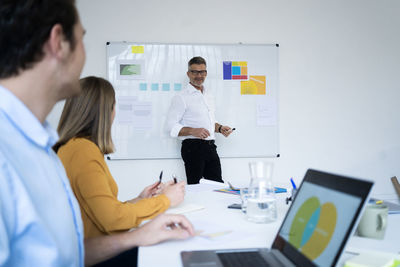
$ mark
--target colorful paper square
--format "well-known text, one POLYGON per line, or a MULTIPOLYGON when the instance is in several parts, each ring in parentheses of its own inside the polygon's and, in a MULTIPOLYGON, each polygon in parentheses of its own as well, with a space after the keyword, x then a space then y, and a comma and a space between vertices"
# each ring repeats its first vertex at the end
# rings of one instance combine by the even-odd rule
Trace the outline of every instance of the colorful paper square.
POLYGON ((231 80, 232 78, 232 62, 230 61, 224 61, 223 64, 223 79, 226 80, 231 80))
POLYGON ((142 91, 147 91, 147 83, 140 83, 139 86, 139 90, 142 91))
POLYGON ((132 53, 136 54, 140 54, 144 53, 144 46, 132 46, 131 50, 132 52, 132 53))
POLYGON ((266 76, 256 76, 250 75, 250 77, 248 81, 241 81, 241 94, 244 95, 265 95, 266 93, 266 76))
POLYGON ((163 83, 162 86, 162 91, 170 91, 170 84, 168 83, 163 83))
POLYGON ((233 66, 232 69, 232 76, 235 75, 240 75, 241 73, 241 68, 238 66, 233 66))
POLYGON ((247 74, 248 76, 247 62, 245 61, 224 61, 223 64, 223 79, 226 80, 247 80, 248 78, 247 74))
POLYGON ((180 83, 174 83, 174 91, 181 91, 182 89, 182 84, 180 83))
POLYGON ((159 84, 157 83, 152 83, 151 88, 152 91, 158 91, 159 89, 159 84))

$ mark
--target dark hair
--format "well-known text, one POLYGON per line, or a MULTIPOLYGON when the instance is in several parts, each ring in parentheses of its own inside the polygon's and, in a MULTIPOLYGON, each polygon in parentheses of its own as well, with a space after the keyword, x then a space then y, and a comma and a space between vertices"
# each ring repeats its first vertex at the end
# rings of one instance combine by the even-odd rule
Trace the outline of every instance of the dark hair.
POLYGON ((190 66, 194 64, 199 65, 203 64, 206 65, 207 65, 205 59, 199 56, 195 57, 194 57, 188 62, 188 66, 190 69, 190 66))
POLYGON ((51 29, 56 24, 61 24, 65 38, 71 45, 72 51, 75 47, 74 30, 74 26, 78 21, 78 13, 75 4, 75 0, 0 0, 0 79, 17 75, 20 71, 31 68, 34 64, 42 59, 43 55, 43 45, 48 40, 51 29))
POLYGON ((60 139, 53 147, 56 153, 60 147, 65 144, 71 139, 77 137, 87 138, 95 143, 103 154, 108 154, 114 152, 114 146, 111 137, 112 113, 115 103, 115 92, 111 83, 104 79, 99 77, 90 76, 85 78, 80 79, 81 92, 78 96, 72 97, 66 100, 57 129, 60 139))

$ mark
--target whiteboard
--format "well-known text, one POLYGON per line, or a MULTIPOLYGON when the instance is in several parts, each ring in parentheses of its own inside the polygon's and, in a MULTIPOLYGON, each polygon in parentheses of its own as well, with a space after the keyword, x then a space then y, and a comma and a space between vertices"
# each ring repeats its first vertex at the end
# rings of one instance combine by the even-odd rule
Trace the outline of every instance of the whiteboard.
POLYGON ((149 159, 180 158, 181 141, 168 135, 164 128, 166 116, 173 96, 183 90, 189 82, 186 74, 188 61, 195 56, 202 56, 207 62, 208 74, 204 85, 213 96, 216 110, 215 115, 217 122, 236 129, 228 138, 216 133, 217 151, 221 157, 279 157, 278 87, 278 55, 279 45, 275 44, 250 45, 246 44, 183 44, 163 43, 107 42, 107 75, 116 92, 116 115, 112 128, 112 136, 116 149, 115 153, 108 155, 109 159, 149 159))

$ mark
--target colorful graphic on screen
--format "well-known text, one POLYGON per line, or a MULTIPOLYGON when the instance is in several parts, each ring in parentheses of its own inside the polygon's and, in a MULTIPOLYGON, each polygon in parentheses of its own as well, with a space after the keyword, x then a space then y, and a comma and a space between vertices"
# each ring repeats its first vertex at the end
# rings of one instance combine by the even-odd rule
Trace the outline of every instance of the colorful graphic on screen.
POLYGON ((301 206, 297 212, 291 224, 289 236, 289 243, 304 253, 309 259, 314 260, 323 252, 328 245, 336 228, 337 218, 337 211, 335 205, 331 202, 327 202, 322 205, 317 197, 310 197, 301 206))
POLYGON ((248 79, 248 75, 247 62, 245 61, 224 61, 223 64, 223 79, 226 80, 246 80, 248 79))

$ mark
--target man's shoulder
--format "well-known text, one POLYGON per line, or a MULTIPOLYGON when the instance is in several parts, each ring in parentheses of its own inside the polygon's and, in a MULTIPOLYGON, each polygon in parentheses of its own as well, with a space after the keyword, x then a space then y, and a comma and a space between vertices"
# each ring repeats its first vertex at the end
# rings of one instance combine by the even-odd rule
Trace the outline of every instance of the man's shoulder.
POLYGON ((1 131, 0 138, 0 150, 4 152, 2 153, 10 154, 6 152, 11 152, 16 149, 20 150, 25 148, 23 146, 22 140, 25 139, 23 134, 19 131, 17 127, 10 122, 4 113, 0 109, 0 127, 1 131))
POLYGON ((190 85, 190 84, 181 91, 177 92, 174 96, 174 98, 182 98, 180 99, 185 100, 192 97, 196 97, 198 92, 199 91, 190 85))
POLYGON ((185 98, 186 99, 188 95, 184 92, 182 91, 180 92, 179 92, 174 95, 173 94, 172 101, 173 102, 181 102, 179 101, 185 102, 185 98))

